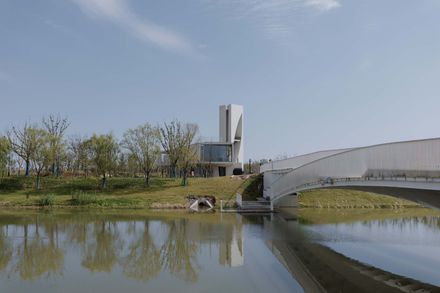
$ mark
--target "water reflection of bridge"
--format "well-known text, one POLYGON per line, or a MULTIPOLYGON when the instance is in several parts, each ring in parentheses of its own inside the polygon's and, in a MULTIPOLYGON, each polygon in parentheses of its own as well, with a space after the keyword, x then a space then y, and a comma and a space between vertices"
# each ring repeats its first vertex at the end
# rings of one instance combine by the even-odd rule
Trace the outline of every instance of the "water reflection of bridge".
MULTIPOLYGON (((440 191, 440 138, 422 140, 397 142, 357 148, 334 150, 312 153, 283 160, 271 162, 262 166, 262 171, 264 175, 264 196, 274 203, 280 204, 287 199, 287 195, 294 195, 298 192, 311 189, 331 187, 372 187, 397 188, 440 191)), ((434 193, 431 204, 440 206, 440 196, 434 193)))
MULTIPOLYGON (((320 243, 310 232, 309 226, 300 223, 310 223, 317 219, 321 219, 320 209, 307 209, 307 214, 300 213, 283 209, 280 214, 264 221, 264 230, 273 236, 268 237, 267 245, 280 260, 290 271, 306 292, 438 292, 439 288, 434 285, 396 274, 355 260, 333 250, 320 243), (285 221, 297 216, 298 221, 285 221), (317 212, 318 215, 310 215, 317 212)), ((425 227, 438 231, 440 224, 440 217, 430 209, 419 209, 424 211, 417 216, 411 216, 411 214, 397 215, 390 213, 386 215, 378 215, 382 219, 374 220, 377 211, 370 211, 363 215, 353 210, 353 217, 346 215, 338 225, 360 225, 368 229, 374 229, 374 226, 382 226, 386 232, 390 228, 394 228, 396 235, 401 227, 421 224, 425 227)), ((385 243, 392 243, 392 238, 385 234, 385 243)), ((437 243, 440 238, 429 238, 437 243)), ((413 243, 418 243, 407 239, 413 243)))

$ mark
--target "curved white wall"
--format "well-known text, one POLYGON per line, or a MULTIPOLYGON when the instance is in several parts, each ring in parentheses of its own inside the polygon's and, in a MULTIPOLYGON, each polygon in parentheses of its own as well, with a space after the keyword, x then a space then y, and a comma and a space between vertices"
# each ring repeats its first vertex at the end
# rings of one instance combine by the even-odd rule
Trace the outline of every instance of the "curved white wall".
POLYGON ((264 172, 274 170, 290 169, 294 169, 311 162, 328 156, 347 151, 352 149, 338 149, 336 150, 330 150, 320 151, 312 153, 302 155, 282 160, 278 160, 274 161, 264 164, 260 167, 260 172, 264 172))
POLYGON ((363 178, 374 177, 387 178, 392 180, 421 177, 428 179, 436 178, 440 178, 440 138, 383 144, 360 148, 352 149, 318 159, 300 166, 271 182, 269 190, 266 196, 274 198, 288 194, 304 188, 305 184, 313 185, 329 177, 335 180, 343 178, 363 178))

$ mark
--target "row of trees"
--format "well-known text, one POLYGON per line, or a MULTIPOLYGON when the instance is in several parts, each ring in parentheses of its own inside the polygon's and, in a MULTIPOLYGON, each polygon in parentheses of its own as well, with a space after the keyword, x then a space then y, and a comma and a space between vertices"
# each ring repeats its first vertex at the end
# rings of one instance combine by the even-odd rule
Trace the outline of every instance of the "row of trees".
POLYGON ((185 123, 176 120, 159 126, 154 126, 148 123, 128 130, 123 134, 123 139, 119 142, 113 134, 94 134, 89 137, 76 135, 66 138, 65 134, 70 124, 67 118, 56 115, 51 115, 43 118, 40 124, 33 124, 27 123, 22 127, 13 126, 7 131, 5 136, 0 136, 0 172, 9 176, 14 169, 19 175, 24 166, 25 176, 30 176, 31 170, 36 176, 36 188, 40 189, 42 173, 49 173, 57 178, 63 172, 69 172, 76 177, 80 175, 87 176, 91 173, 102 177, 102 187, 106 188, 108 176, 121 173, 143 174, 145 181, 145 186, 149 186, 151 175, 159 166, 167 168, 167 173, 174 178, 178 173, 183 177, 182 184, 186 185, 188 175, 192 167, 197 163, 198 155, 197 149, 193 145, 196 141, 198 133, 198 125, 185 123), (163 161, 162 154, 167 154, 166 166, 159 163, 163 161))

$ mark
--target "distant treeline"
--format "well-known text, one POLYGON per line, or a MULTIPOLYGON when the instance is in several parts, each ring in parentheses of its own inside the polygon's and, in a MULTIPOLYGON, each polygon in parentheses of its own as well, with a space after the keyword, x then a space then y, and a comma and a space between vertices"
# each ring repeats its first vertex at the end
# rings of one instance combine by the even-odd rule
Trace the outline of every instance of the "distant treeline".
POLYGON ((145 179, 145 186, 149 186, 149 181, 152 173, 158 171, 172 177, 181 176, 183 185, 187 185, 187 178, 193 167, 198 164, 198 150, 192 145, 197 141, 198 131, 198 125, 190 123, 183 123, 177 120, 157 126, 147 123, 128 130, 124 133, 122 139, 118 140, 112 133, 87 136, 78 135, 66 137, 66 131, 70 125, 69 119, 58 115, 50 115, 43 118, 40 123, 26 123, 22 126, 12 126, 4 135, 0 135, 0 176, 22 175, 27 176, 34 175, 36 179, 36 189, 40 188, 42 175, 57 176, 100 176, 102 189, 106 187, 106 183, 109 176, 124 175, 136 176, 141 173, 145 179))

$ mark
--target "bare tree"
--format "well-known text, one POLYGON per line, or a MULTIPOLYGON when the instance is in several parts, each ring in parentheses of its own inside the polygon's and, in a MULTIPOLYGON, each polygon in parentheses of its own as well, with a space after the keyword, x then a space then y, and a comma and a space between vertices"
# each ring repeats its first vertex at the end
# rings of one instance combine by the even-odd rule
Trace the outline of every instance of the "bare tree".
POLYGON ((24 160, 16 154, 15 155, 16 159, 15 161, 17 169, 17 175, 20 176, 21 172, 21 171, 23 168, 23 166, 24 160))
POLYGON ((200 149, 200 158, 202 162, 201 167, 203 168, 204 172, 204 177, 212 177, 213 175, 213 163, 212 165, 214 155, 213 148, 211 143, 203 145, 200 149))
POLYGON ((175 120, 168 123, 164 123, 163 127, 160 128, 161 135, 160 138, 161 144, 165 152, 168 156, 170 167, 170 176, 175 178, 176 174, 176 169, 180 154, 179 152, 180 144, 181 139, 180 139, 182 131, 182 126, 181 122, 175 120))
POLYGON ((182 130, 179 137, 179 150, 178 148, 179 158, 177 164, 182 174, 182 185, 186 186, 188 182, 187 181, 188 175, 191 169, 191 168, 195 166, 199 158, 199 154, 197 148, 194 144, 198 133, 198 126, 195 124, 186 124, 181 128, 182 130))
POLYGON ((122 144, 131 154, 136 160, 141 170, 143 171, 145 183, 144 184, 148 187, 150 183, 150 176, 156 165, 156 163, 160 155, 160 133, 158 128, 154 127, 147 123, 136 128, 127 130, 124 134, 122 144))
POLYGON ((176 177, 176 168, 179 167, 184 177, 183 183, 186 184, 186 176, 190 165, 193 166, 188 162, 193 162, 193 161, 197 154, 196 149, 192 145, 195 141, 196 136, 198 132, 198 127, 196 124, 186 123, 182 123, 179 121, 175 120, 168 124, 166 122, 160 130, 161 134, 160 138, 163 149, 167 153, 170 165, 172 177, 176 177))
POLYGON ((84 176, 87 177, 90 160, 90 150, 89 146, 90 142, 86 137, 78 136, 73 136, 69 138, 68 145, 69 152, 72 158, 72 164, 73 174, 78 175, 82 171, 84 172, 84 176))
POLYGON ((127 159, 127 170, 130 176, 135 177, 136 177, 140 170, 139 165, 137 159, 134 155, 130 154, 127 159))
POLYGON ((53 160, 51 169, 53 175, 58 177, 59 175, 60 164, 62 153, 64 147, 63 142, 63 137, 66 131, 70 124, 70 123, 66 117, 62 117, 59 115, 51 114, 47 117, 43 117, 42 122, 45 128, 50 135, 50 148, 52 155, 53 160))
POLYGON ((49 165, 53 160, 53 155, 51 143, 52 138, 50 134, 46 131, 42 129, 32 129, 33 135, 35 139, 35 148, 30 157, 36 176, 36 189, 40 189, 41 183, 41 174, 44 169, 49 166, 49 165))
POLYGON ((18 128, 14 126, 9 130, 7 132, 7 136, 11 147, 13 152, 17 154, 18 156, 24 160, 25 164, 25 176, 29 176, 31 156, 34 152, 36 147, 36 140, 35 138, 37 126, 32 126, 26 123, 23 128, 18 128))
POLYGON ((9 163, 10 154, 11 150, 9 142, 7 138, 2 136, 0 136, 0 177, 3 177, 4 174, 7 170, 9 163))
MULTIPOLYGON (((7 155, 7 175, 8 177, 12 175, 11 174, 16 167, 17 165, 17 160, 15 160, 14 155, 11 149, 9 144, 9 151, 7 155)), ((21 159, 18 160, 21 162, 21 159)))

